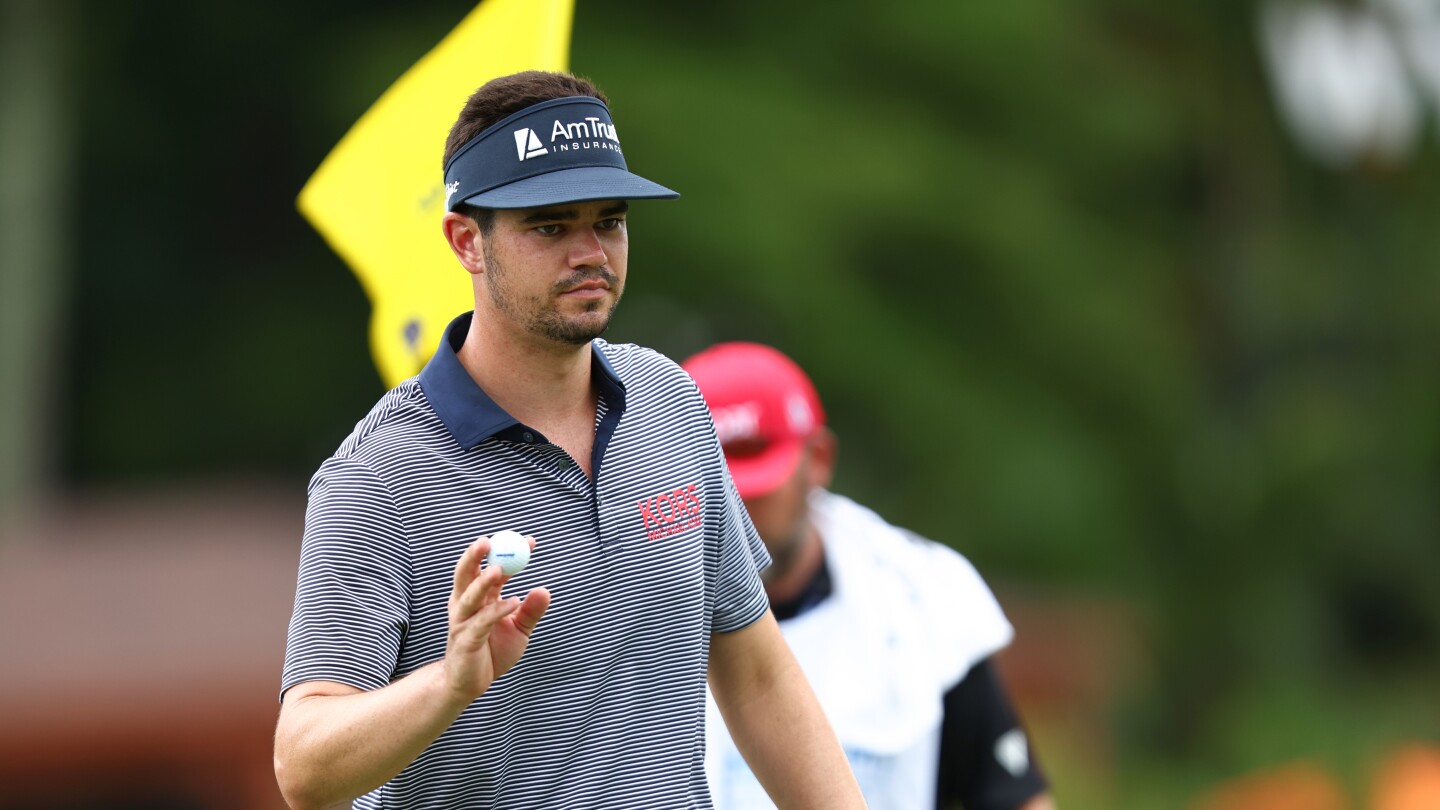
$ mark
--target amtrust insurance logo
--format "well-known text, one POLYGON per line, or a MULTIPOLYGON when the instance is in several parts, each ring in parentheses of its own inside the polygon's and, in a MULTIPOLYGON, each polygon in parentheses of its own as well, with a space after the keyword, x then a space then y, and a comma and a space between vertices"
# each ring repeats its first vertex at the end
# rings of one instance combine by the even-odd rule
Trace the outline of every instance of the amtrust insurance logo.
POLYGON ((575 122, 553 121, 548 147, 543 143, 535 130, 531 128, 522 128, 513 132, 519 162, 549 154, 594 149, 605 149, 621 152, 618 135, 615 127, 594 116, 575 122))
POLYGON ((645 528, 647 538, 652 541, 666 538, 703 525, 703 507, 697 485, 691 484, 638 501, 637 506, 645 528))

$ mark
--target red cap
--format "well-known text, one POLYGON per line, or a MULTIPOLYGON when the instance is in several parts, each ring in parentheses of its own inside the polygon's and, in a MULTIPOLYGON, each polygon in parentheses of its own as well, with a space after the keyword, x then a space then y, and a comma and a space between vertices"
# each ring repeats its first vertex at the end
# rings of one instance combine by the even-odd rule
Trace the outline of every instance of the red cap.
POLYGON ((805 442, 826 420, 814 386, 797 364, 775 349, 754 343, 733 342, 719 344, 691 357, 682 365, 695 381, 710 408, 734 483, 742 498, 762 496, 776 489, 788 479, 799 463, 805 442))

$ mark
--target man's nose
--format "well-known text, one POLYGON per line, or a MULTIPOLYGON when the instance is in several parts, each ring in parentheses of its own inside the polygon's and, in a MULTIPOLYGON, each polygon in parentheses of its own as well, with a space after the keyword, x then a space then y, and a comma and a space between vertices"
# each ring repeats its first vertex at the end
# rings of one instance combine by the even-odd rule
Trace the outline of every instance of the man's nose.
POLYGON ((581 229, 577 234, 575 240, 571 245, 569 259, 572 267, 603 266, 607 263, 608 257, 599 236, 592 229, 581 229))

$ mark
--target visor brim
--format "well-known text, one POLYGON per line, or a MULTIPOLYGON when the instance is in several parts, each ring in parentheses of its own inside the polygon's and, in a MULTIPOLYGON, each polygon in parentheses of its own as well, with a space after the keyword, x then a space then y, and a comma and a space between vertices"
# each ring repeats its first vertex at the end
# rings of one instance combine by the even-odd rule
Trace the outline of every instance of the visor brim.
POLYGON ((605 166, 592 166, 563 169, 522 179, 463 199, 464 203, 485 208, 502 209, 538 208, 569 203, 605 200, 670 199, 679 198, 679 193, 620 168, 605 166))

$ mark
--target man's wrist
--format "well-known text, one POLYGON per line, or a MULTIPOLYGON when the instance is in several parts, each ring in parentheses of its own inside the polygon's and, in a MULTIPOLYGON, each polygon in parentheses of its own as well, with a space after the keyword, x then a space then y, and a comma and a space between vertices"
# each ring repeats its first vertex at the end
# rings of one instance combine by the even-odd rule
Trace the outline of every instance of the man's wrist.
POLYGON ((447 660, 443 658, 420 670, 427 674, 427 691, 430 700, 435 705, 443 708, 454 717, 458 717, 479 695, 459 686, 452 677, 452 672, 447 660))

